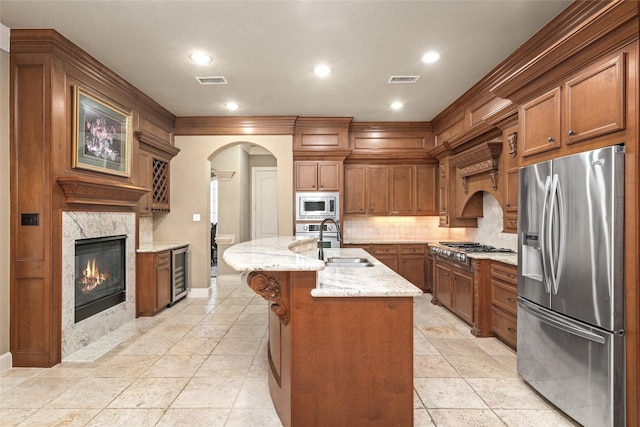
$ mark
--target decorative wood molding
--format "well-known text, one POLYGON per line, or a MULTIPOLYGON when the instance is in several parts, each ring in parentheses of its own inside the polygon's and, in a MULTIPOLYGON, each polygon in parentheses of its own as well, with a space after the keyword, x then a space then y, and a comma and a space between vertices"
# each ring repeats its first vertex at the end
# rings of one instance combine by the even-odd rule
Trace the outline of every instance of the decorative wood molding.
POLYGON ((154 135, 144 131, 135 131, 134 133, 140 142, 142 150, 157 154, 158 154, 165 159, 169 160, 176 156, 180 151, 180 149, 172 145, 166 141, 154 135))
POLYGON ((244 117, 177 117, 175 124, 175 135, 293 135, 297 116, 248 116, 244 117))
POLYGON ((462 183, 465 194, 468 194, 468 186, 467 177, 487 172, 490 174, 493 189, 497 191, 497 173, 499 166, 499 158, 503 145, 501 140, 496 140, 483 143, 456 156, 455 159, 460 177, 462 178, 462 183))
POLYGON ((266 300, 272 302, 270 309, 279 317, 282 324, 286 326, 289 322, 289 314, 288 309, 282 300, 281 287, 280 283, 274 278, 270 277, 263 273, 252 271, 247 278, 247 283, 251 289, 266 300))
POLYGON ((134 207, 138 205, 138 201, 144 194, 149 192, 149 189, 128 184, 80 176, 72 176, 68 177, 58 177, 57 182, 62 188, 65 194, 67 203, 72 204, 82 204, 107 206, 121 206, 134 207))
POLYGON ((509 155, 514 158, 516 157, 517 153, 517 132, 512 132, 508 134, 509 155))

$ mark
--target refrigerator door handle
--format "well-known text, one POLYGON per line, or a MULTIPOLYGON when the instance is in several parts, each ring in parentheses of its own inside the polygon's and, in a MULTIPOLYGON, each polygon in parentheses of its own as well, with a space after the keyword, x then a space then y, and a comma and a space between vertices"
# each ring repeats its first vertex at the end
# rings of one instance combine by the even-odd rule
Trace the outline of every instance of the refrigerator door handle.
POLYGON ((519 309, 523 309, 531 315, 535 317, 542 322, 568 333, 597 343, 603 345, 606 343, 605 338, 588 330, 566 321, 559 317, 555 316, 551 316, 535 305, 519 298, 519 309))
POLYGON ((540 249, 542 262, 543 278, 544 287, 547 293, 551 293, 550 284, 550 280, 549 267, 547 263, 548 251, 548 240, 547 231, 549 219, 548 210, 549 209, 548 205, 551 187, 551 177, 547 176, 545 180, 542 213, 540 227, 540 249))
POLYGON ((549 250, 548 255, 550 267, 550 277, 554 296, 558 292, 564 256, 563 243, 564 232, 566 225, 566 219, 564 210, 562 193, 558 175, 554 174, 551 184, 549 213, 548 220, 548 228, 549 250), (558 248, 557 257, 553 248, 558 248))

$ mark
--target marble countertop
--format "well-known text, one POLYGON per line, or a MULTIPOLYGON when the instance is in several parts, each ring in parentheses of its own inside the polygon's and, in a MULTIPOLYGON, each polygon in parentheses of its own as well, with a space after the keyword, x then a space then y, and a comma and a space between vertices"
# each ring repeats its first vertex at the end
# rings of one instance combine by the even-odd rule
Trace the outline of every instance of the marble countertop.
POLYGON ((182 247, 189 245, 189 242, 152 242, 154 243, 141 244, 137 251, 139 253, 152 253, 165 251, 182 247))
POLYGON ((317 287, 311 291, 312 296, 317 297, 411 297, 421 295, 422 291, 362 249, 354 248, 328 248, 324 250, 325 257, 363 257, 369 259, 374 267, 326 267, 322 260, 317 259, 316 239, 286 236, 244 242, 233 246, 226 250, 223 256, 226 263, 237 271, 318 271, 317 287))
POLYGON ((368 240, 357 240, 343 241, 342 244, 365 245, 374 245, 395 244, 428 244, 431 242, 420 240, 421 241, 413 240, 393 240, 375 241, 370 239, 368 240))

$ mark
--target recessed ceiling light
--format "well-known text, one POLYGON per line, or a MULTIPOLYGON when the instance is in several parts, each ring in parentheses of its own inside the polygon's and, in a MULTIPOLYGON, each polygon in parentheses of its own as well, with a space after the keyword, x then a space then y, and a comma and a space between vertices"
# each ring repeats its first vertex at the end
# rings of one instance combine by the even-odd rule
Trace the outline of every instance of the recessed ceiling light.
POLYGON ((234 111, 239 109, 240 107, 240 105, 234 102, 228 102, 224 104, 224 105, 226 109, 234 111))
POLYGON ((196 52, 192 54, 191 53, 190 57, 193 62, 200 64, 206 64, 211 62, 212 60, 213 59, 209 56, 201 52, 196 52))
POLYGON ((391 102, 390 106, 392 109, 397 110, 401 109, 405 106, 404 105, 402 102, 396 101, 392 103, 391 102))
POLYGON ((331 73, 331 68, 326 65, 322 64, 317 66, 314 69, 314 74, 315 74, 320 77, 325 77, 331 73))
POLYGON ((433 63, 439 60, 440 59, 440 55, 436 52, 435 51, 432 51, 425 53, 422 58, 422 61, 426 63, 433 63))

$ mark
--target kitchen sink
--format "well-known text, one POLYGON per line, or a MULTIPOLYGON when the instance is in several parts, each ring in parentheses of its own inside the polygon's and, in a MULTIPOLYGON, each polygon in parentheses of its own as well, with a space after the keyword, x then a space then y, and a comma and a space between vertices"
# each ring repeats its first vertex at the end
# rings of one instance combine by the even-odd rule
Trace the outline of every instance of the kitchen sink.
POLYGON ((325 263, 326 267, 372 267, 375 265, 366 258, 344 257, 329 257, 325 263))

